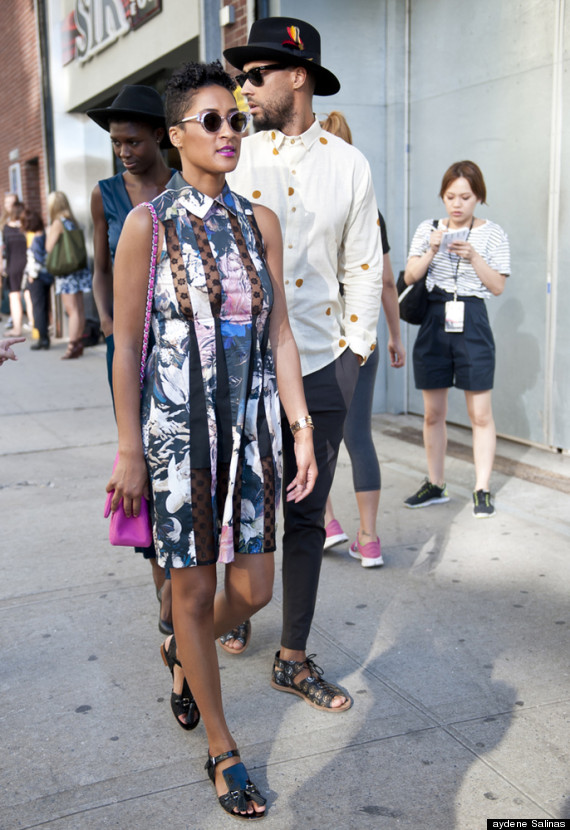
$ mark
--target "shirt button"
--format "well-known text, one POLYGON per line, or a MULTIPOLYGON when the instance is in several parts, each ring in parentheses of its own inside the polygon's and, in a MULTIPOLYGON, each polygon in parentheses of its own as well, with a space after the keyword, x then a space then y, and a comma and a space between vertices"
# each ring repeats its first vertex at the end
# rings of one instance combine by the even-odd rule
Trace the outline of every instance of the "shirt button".
POLYGON ((286 286, 287 285, 289 284, 289 280, 287 278, 285 281, 286 286))
POLYGON ((293 248, 293 245, 292 244, 288 244, 288 248, 291 249, 293 248))
POLYGON ((295 139, 291 139, 290 143, 293 145, 294 143, 295 145, 295 139))
POLYGON ((296 170, 292 170, 291 173, 292 175, 296 175, 296 170))
POLYGON ((296 207, 292 207, 292 212, 296 212, 296 207))

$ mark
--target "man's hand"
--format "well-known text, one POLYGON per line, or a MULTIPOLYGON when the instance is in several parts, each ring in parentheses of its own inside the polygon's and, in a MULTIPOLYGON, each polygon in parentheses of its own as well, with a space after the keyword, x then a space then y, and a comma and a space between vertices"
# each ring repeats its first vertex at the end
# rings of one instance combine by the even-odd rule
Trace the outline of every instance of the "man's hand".
POLYGON ((0 367, 7 360, 11 360, 16 361, 17 359, 16 355, 12 349, 11 346, 17 343, 25 342, 26 337, 14 337, 0 340, 0 367))

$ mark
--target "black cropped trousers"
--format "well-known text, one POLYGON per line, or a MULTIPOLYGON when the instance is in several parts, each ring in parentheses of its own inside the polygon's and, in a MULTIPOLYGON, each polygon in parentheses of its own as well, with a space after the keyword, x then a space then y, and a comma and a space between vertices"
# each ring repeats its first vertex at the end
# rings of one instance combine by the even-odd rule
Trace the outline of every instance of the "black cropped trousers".
POLYGON ((323 368, 302 378, 309 412, 314 422, 314 442, 318 473, 316 484, 311 494, 297 504, 286 501, 286 488, 296 474, 294 440, 285 415, 282 410, 283 436, 283 489, 284 523, 282 576, 283 580, 283 625, 281 646, 294 650, 305 650, 314 614, 325 538, 324 519, 326 503, 334 476, 340 443, 343 436, 344 423, 357 381, 359 369, 358 359, 350 349, 346 349, 335 361, 323 368))

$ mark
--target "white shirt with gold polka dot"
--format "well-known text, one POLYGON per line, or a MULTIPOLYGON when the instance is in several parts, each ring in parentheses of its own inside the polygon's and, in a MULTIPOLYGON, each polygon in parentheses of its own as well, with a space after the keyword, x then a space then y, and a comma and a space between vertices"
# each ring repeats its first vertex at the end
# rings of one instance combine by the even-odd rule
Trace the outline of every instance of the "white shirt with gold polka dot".
POLYGON ((301 136, 287 136, 278 131, 261 131, 242 141, 240 160, 236 170, 227 177, 231 189, 252 201, 269 206, 279 217, 283 236, 285 289, 291 326, 299 349, 303 375, 316 371, 331 363, 348 347, 366 360, 375 347, 382 286, 382 254, 377 207, 369 164, 361 152, 341 139, 323 131, 317 119, 301 136), (344 291, 342 298, 339 289, 340 283, 344 291))

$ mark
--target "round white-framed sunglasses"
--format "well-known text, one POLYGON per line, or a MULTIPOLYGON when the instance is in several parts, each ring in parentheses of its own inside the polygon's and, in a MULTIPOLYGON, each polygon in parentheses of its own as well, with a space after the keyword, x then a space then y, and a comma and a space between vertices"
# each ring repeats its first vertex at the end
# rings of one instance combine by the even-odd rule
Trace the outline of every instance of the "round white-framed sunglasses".
POLYGON ((186 117, 175 123, 180 124, 187 122, 197 121, 207 133, 217 133, 221 128, 224 121, 227 122, 232 131, 238 134, 242 134, 247 128, 251 118, 251 114, 239 110, 235 110, 225 116, 214 110, 205 110, 195 115, 186 117))

